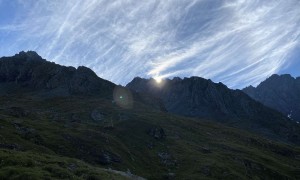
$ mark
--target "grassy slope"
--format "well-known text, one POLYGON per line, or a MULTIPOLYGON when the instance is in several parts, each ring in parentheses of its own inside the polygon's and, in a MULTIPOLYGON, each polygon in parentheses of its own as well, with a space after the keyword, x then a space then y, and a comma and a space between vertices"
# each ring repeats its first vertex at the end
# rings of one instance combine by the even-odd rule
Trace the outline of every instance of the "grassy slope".
MULTIPOLYGON (((79 166, 93 174, 95 168, 110 168, 122 171, 130 171, 134 174, 151 179, 159 179, 174 174, 177 179, 206 179, 220 178, 224 179, 271 178, 286 178, 295 179, 300 178, 300 163, 299 159, 300 151, 299 147, 275 143, 246 132, 202 120, 189 119, 155 111, 135 103, 134 108, 127 110, 119 108, 108 100, 85 97, 77 98, 59 98, 43 100, 35 97, 16 96, 12 97, 0 97, 0 159, 15 159, 6 157, 24 157, 24 161, 32 163, 30 159, 37 159, 39 165, 27 171, 25 166, 19 170, 37 176, 56 176, 54 171, 48 170, 46 166, 53 166, 67 176, 83 177, 85 173, 78 175, 70 170, 66 165, 61 166, 60 161, 78 161, 70 158, 77 158, 91 164, 87 165, 81 161, 79 166), (113 162, 106 165, 101 164, 99 158, 104 152, 108 152, 121 158, 121 162, 113 162), (150 128, 164 128, 166 139, 156 139, 146 133, 150 128), (95 122, 91 119, 90 113, 95 109, 104 114, 103 120, 95 122), (11 111, 9 107, 21 107, 27 111, 26 115, 19 115, 11 111), (56 161, 45 161, 47 155, 59 160, 56 161), (160 158, 158 154, 167 154, 167 158, 160 158), (16 145, 16 151, 10 146, 1 148, 1 146, 16 145), (106 128, 111 124, 112 120, 115 128, 106 128)), ((8 169, 20 166, 21 161, 16 161, 16 165, 1 163, 1 169, 8 169)), ((111 175, 101 171, 104 178, 111 175)), ((0 176, 9 171, 0 170, 0 176)))
POLYGON ((0 166, 0 179, 50 179, 104 179, 130 179, 116 173, 111 172, 104 169, 91 166, 79 160, 75 159, 69 158, 46 154, 40 153, 27 152, 23 152, 11 150, 0 149, 0 157, 1 161, 0 166))

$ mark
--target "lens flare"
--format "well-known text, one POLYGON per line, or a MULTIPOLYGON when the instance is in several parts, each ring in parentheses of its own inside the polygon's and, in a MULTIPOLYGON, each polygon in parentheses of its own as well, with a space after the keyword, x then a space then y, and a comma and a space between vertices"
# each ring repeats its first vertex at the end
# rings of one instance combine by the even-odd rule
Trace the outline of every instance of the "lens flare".
POLYGON ((116 86, 113 93, 113 97, 114 101, 118 106, 123 108, 126 109, 131 109, 133 105, 133 101, 131 92, 127 89, 123 87, 119 86, 116 86))

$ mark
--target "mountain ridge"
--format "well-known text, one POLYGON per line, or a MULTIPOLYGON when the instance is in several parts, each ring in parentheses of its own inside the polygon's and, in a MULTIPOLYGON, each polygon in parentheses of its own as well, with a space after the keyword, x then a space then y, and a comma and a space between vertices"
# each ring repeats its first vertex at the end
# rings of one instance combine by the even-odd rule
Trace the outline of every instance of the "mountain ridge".
POLYGON ((244 92, 254 99, 269 107, 270 107, 279 111, 289 118, 300 122, 300 77, 293 77, 289 74, 285 74, 281 75, 274 74, 261 83, 256 87, 250 86, 243 89, 244 92))
POLYGON ((116 85, 104 79, 99 78, 92 70, 88 68, 80 65, 77 69, 73 67, 68 67, 59 65, 41 58, 37 53, 32 51, 22 52, 11 57, 4 57, 0 58, 0 83, 14 83, 23 87, 24 87, 54 91, 56 91, 57 95, 86 94, 94 94, 98 91, 102 89, 107 89, 109 92, 116 85))
POLYGON ((164 111, 165 109, 159 99, 142 94, 131 92, 129 90, 122 86, 117 85, 107 80, 98 77, 96 73, 89 68, 82 66, 76 68, 71 66, 64 66, 50 62, 44 59, 35 52, 31 51, 25 52, 23 51, 11 57, 4 57, 0 58, 0 94, 22 93, 26 92, 46 98, 53 97, 59 97, 79 95, 92 96, 98 96, 113 100, 120 103, 128 103, 128 105, 132 104, 134 100, 145 104, 150 107, 164 111), (128 99, 121 99, 123 101, 114 95, 120 96, 122 95, 128 99))
POLYGON ((297 130, 294 129, 294 123, 277 111, 267 107, 256 101, 251 98, 241 90, 232 90, 222 83, 215 83, 210 80, 198 77, 183 78, 165 79, 161 83, 157 83, 154 79, 145 79, 137 77, 128 83, 126 87, 137 92, 147 93, 155 97, 161 98, 168 112, 174 113, 180 115, 192 117, 211 119, 214 121, 222 122, 228 125, 245 129, 251 130, 270 137, 278 133, 284 135, 291 133, 290 138, 294 138, 298 139, 299 134, 297 130))

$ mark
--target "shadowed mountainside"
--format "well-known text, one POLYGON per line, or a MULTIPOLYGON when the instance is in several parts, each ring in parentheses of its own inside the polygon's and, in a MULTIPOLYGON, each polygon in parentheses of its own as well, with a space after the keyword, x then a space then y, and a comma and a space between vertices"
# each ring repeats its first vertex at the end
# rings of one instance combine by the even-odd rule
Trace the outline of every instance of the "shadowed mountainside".
POLYGON ((249 95, 249 96, 267 106, 277 110, 281 112, 286 116, 293 120, 300 122, 300 77, 294 78, 290 74, 280 75, 275 74, 270 77, 258 85, 256 88, 252 86, 243 89, 243 91, 249 95))
POLYGON ((198 77, 185 78, 183 79, 177 78, 164 80, 159 84, 153 79, 144 79, 137 77, 132 82, 128 83, 126 87, 140 93, 146 93, 156 97, 161 98, 167 110, 172 113, 185 116, 211 119, 213 121, 222 122, 228 125, 249 130, 272 138, 299 143, 299 127, 289 119, 273 109, 269 108, 254 100, 240 90, 231 90, 221 83, 217 83, 198 77))

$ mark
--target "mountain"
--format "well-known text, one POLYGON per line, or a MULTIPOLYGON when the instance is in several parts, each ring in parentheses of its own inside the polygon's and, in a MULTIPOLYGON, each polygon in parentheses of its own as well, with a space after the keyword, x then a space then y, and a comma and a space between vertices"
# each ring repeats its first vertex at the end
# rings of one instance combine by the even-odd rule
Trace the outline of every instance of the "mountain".
MULTIPOLYGON (((115 85, 108 81, 102 79, 97 76, 91 69, 81 66, 77 68, 61 66, 54 63, 49 62, 41 58, 37 53, 32 51, 26 52, 21 52, 12 57, 2 57, 0 60, 0 82, 4 87, 8 87, 13 86, 13 89, 16 90, 16 85, 22 89, 27 88, 31 90, 37 90, 41 92, 47 91, 47 95, 64 96, 75 94, 106 94, 109 92, 111 92, 115 85)), ((2 88, 2 92, 4 91, 12 93, 11 89, 2 88)))
POLYGON ((123 100, 116 97, 113 100, 126 106, 131 106, 133 99, 156 109, 164 110, 163 105, 159 99, 142 94, 134 93, 123 87, 118 86, 111 82, 98 77, 91 69, 80 65, 78 68, 62 66, 45 60, 33 51, 24 52, 23 51, 11 57, 4 57, 0 58, 0 94, 4 95, 9 94, 23 93, 26 92, 42 97, 64 97, 75 95, 86 95, 103 97, 111 99, 112 95, 111 92, 115 92, 114 96, 122 96, 123 100))
POLYGON ((300 77, 294 78, 290 74, 278 75, 275 74, 259 84, 256 88, 252 86, 247 87, 242 90, 249 95, 249 96, 267 106, 277 110, 281 112, 290 119, 300 122, 300 77))
POLYGON ((0 105, 0 179, 135 179, 139 180, 148 179, 293 179, 300 179, 299 168, 300 148, 295 144, 288 144, 264 138, 255 133, 236 128, 226 126, 207 119, 190 118, 176 115, 166 111, 163 101, 151 95, 136 93, 95 76, 92 71, 84 67, 80 68, 65 67, 46 61, 33 52, 22 52, 16 56, 1 58, 0 105))
POLYGON ((140 93, 146 93, 156 97, 161 98, 166 108, 169 112, 184 116, 210 119, 214 121, 221 122, 231 126, 245 129, 262 134, 268 137, 274 138, 291 141, 299 143, 299 127, 294 125, 288 118, 280 113, 257 102, 240 90, 231 90, 221 83, 214 83, 210 80, 207 80, 199 77, 195 77, 180 79, 181 78, 166 79, 159 84, 153 79, 143 79, 138 77, 126 85, 127 88, 140 93))

